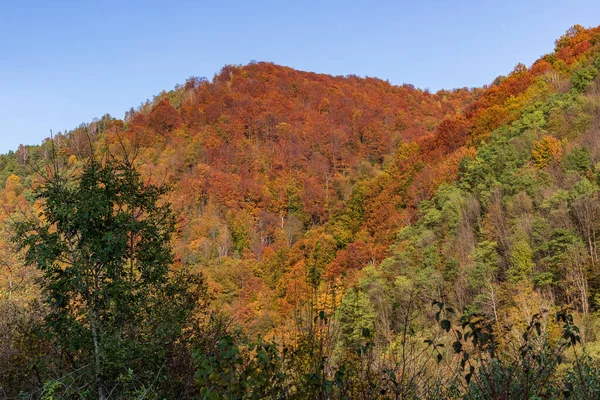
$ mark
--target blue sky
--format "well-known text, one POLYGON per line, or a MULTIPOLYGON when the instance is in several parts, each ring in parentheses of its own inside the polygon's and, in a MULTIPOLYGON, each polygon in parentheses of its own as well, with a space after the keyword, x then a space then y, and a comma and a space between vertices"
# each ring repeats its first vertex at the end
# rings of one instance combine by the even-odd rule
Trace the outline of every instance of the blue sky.
POLYGON ((574 24, 600 26, 600 2, 596 0, 542 1, 535 0, 471 1, 432 0, 410 1, 234 1, 88 1, 84 0, 56 1, 0 0, 0 153, 16 149, 19 144, 38 144, 53 131, 69 130, 106 113, 122 119, 125 111, 193 76, 211 77, 226 64, 247 64, 250 60, 269 61, 299 69, 339 75, 354 74, 388 79, 393 84, 411 83, 418 87, 432 89, 481 86, 510 71, 519 61, 529 65, 540 56, 551 51, 555 40, 574 24))

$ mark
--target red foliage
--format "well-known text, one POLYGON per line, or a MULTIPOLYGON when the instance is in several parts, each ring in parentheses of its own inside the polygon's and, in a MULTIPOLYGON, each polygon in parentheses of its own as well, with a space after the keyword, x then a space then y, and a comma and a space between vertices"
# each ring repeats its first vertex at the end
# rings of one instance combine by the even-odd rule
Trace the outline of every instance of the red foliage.
POLYGON ((148 126, 158 133, 168 133, 178 128, 182 122, 178 112, 172 105, 168 99, 164 98, 157 103, 150 112, 148 118, 148 126))
MULTIPOLYGON (((253 293, 277 286, 280 312, 288 312, 307 294, 307 266, 313 255, 306 244, 318 233, 329 237, 331 258, 323 257, 318 267, 330 277, 356 273, 366 265, 380 261, 399 228, 415 219, 420 201, 430 198, 441 183, 455 178, 460 159, 495 129, 514 120, 537 77, 572 64, 586 53, 600 36, 600 30, 574 28, 558 41, 555 53, 535 62, 530 69, 520 64, 507 76, 482 89, 442 91, 434 94, 407 85, 395 86, 381 80, 354 76, 338 77, 299 71, 269 63, 224 67, 211 83, 191 79, 179 92, 169 93, 177 110, 166 95, 149 110, 148 106, 129 114, 123 136, 131 142, 140 144, 155 167, 147 171, 167 170, 168 181, 176 184, 176 198, 188 221, 217 218, 231 236, 216 234, 202 243, 231 246, 242 259, 249 258, 259 265, 239 290, 240 302, 236 315, 242 322, 256 319, 261 306, 253 293), (361 188, 359 210, 348 208, 358 182, 361 188), (360 218, 349 223, 343 219, 344 213, 360 218), (260 266, 273 262, 267 274, 260 266)), ((196 235, 190 228, 185 228, 182 237, 196 235)))

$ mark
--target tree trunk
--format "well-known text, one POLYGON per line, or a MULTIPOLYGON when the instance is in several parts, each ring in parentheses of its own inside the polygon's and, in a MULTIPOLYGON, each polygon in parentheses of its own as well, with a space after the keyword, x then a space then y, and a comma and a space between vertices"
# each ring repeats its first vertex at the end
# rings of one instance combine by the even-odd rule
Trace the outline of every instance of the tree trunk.
POLYGON ((93 310, 90 310, 90 320, 91 330, 94 348, 95 376, 98 395, 99 400, 106 400, 107 398, 103 384, 101 376, 101 369, 100 350, 98 336, 98 331, 97 322, 93 310))

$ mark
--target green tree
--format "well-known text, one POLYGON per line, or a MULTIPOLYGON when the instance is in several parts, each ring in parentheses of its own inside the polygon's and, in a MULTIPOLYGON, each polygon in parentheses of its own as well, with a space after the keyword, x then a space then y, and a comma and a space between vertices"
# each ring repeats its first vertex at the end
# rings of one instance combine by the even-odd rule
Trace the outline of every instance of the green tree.
POLYGON ((176 226, 176 218, 169 203, 161 201, 168 189, 165 185, 145 184, 130 160, 107 157, 100 161, 92 157, 79 168, 68 170, 53 167, 35 193, 42 207, 39 215, 15 223, 15 243, 25 251, 25 262, 42 271, 41 285, 49 310, 46 325, 51 336, 70 362, 72 369, 88 371, 87 376, 79 374, 88 386, 88 395, 106 400, 110 393, 126 395, 126 377, 134 374, 136 385, 156 385, 164 367, 166 350, 176 339, 204 289, 202 280, 171 273, 169 267, 174 261, 170 240, 176 226))
POLYGON ((374 332, 376 315, 373 305, 365 293, 358 288, 352 288, 346 291, 338 311, 338 320, 340 327, 341 335, 345 343, 351 345, 356 345, 363 339, 365 330, 370 332, 374 332))
POLYGON ((519 236, 514 241, 511 251, 510 258, 511 264, 507 272, 509 280, 513 282, 518 282, 530 277, 534 266, 533 257, 533 252, 526 238, 519 236))

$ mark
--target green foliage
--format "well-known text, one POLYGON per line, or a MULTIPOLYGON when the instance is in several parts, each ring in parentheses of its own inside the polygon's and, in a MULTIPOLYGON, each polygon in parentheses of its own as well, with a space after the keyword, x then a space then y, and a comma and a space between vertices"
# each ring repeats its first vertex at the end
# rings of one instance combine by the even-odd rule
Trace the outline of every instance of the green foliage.
POLYGON ((247 349, 243 351, 234 340, 233 336, 223 336, 216 345, 203 348, 194 352, 193 357, 196 369, 195 376, 200 389, 200 395, 206 399, 242 399, 285 398, 283 386, 285 376, 278 348, 273 344, 265 343, 259 338, 256 343, 250 344, 247 349))
MULTIPOLYGON (((455 311, 447 306, 443 302, 433 301, 437 309, 436 318, 442 330, 451 334, 454 341, 451 346, 454 356, 447 355, 448 361, 457 363, 459 376, 465 386, 464 399, 509 399, 558 398, 563 391, 562 387, 574 389, 573 381, 578 380, 576 387, 587 395, 578 398, 591 399, 587 386, 581 384, 597 372, 589 368, 584 374, 579 358, 574 362, 564 383, 561 384, 560 366, 563 362, 569 349, 575 350, 576 346, 581 343, 579 328, 573 324, 573 316, 564 310, 556 313, 555 322, 562 325, 560 340, 552 340, 546 324, 550 321, 540 314, 535 314, 522 334, 522 343, 514 356, 506 357, 499 352, 500 347, 499 333, 496 326, 482 315, 474 314, 461 316, 455 327, 449 319, 443 319, 443 315, 451 317, 455 311)), ((433 340, 426 341, 438 354, 438 363, 444 359, 443 345, 433 340)), ((598 384, 591 382, 594 387, 598 384)))
POLYGON ((95 395, 104 399, 108 392, 124 390, 119 379, 130 367, 140 382, 159 382, 166 355, 166 346, 175 341, 204 289, 202 280, 180 274, 169 278, 169 267, 173 260, 170 242, 176 220, 169 204, 160 202, 168 188, 144 183, 137 171, 129 161, 109 158, 102 162, 91 159, 78 171, 62 171, 55 169, 38 189, 36 195, 42 203, 42 211, 39 216, 16 222, 14 240, 25 253, 25 262, 38 268, 43 274, 41 283, 49 313, 46 318, 48 332, 60 348, 69 355, 74 365, 89 363, 90 380, 95 382, 95 395))
POLYGON ((578 147, 580 148, 575 148, 570 151, 566 153, 563 159, 563 168, 567 171, 572 171, 580 173, 584 173, 591 169, 592 165, 590 152, 587 147, 578 147))
POLYGON ((580 93, 582 93, 590 83, 594 80, 598 73, 598 69, 593 66, 589 66, 589 67, 581 69, 574 71, 571 81, 574 90, 580 93))
POLYGON ((587 177, 583 177, 583 178, 577 181, 573 186, 569 192, 570 200, 574 200, 580 198, 588 196, 598 191, 598 185, 594 182, 590 181, 587 177))
POLYGON ((374 308, 369 299, 363 291, 358 288, 354 288, 346 291, 341 304, 338 310, 337 320, 339 321, 341 338, 345 345, 350 347, 354 346, 364 338, 364 332, 369 332, 369 336, 374 333, 376 316, 374 308))
POLYGON ((573 367, 568 371, 563 394, 565 398, 578 399, 592 399, 600 397, 600 368, 598 365, 597 360, 593 360, 589 355, 586 355, 576 360, 573 367))
POLYGON ((509 280, 515 283, 526 279, 530 277, 534 266, 533 259, 533 252, 528 241, 522 237, 517 237, 514 241, 512 245, 510 258, 511 264, 507 272, 509 280))
MULTIPOLYGON (((573 230, 561 229, 553 229, 547 237, 536 239, 537 245, 534 250, 537 253, 542 265, 545 267, 543 279, 546 284, 552 283, 556 283, 562 267, 568 259, 569 249, 581 243, 581 241, 573 230)), ((541 280, 543 276, 539 276, 537 284, 542 284, 541 280)))
POLYGON ((495 280, 498 270, 499 257, 497 251, 497 245, 495 242, 485 241, 481 241, 478 245, 474 252, 475 265, 472 270, 469 276, 469 282, 472 287, 476 289, 479 289, 487 285, 491 282, 495 280))
POLYGON ((365 210, 363 202, 364 198, 363 192, 364 190, 360 184, 355 185, 349 198, 344 212, 333 218, 329 224, 329 229, 339 248, 341 249, 346 247, 346 245, 353 241, 363 222, 365 210))
MULTIPOLYGON (((0 158, 0 186, 10 178, 0 198, 12 213, 28 199, 44 212, 17 224, 17 242, 40 274, 47 313, 15 301, 1 292, 0 315, 0 385, 9 385, 8 397, 16 397, 19 382, 38 391, 20 397, 68 398, 349 399, 471 398, 476 399, 598 398, 597 360, 579 357, 579 332, 572 321, 582 319, 586 341, 595 342, 600 292, 598 248, 598 147, 596 135, 599 31, 575 27, 557 42, 557 51, 527 68, 523 64, 488 88, 430 93, 356 77, 339 78, 303 73, 265 63, 227 67, 210 83, 194 79, 129 113, 126 126, 110 118, 0 158), (219 299, 212 306, 227 316, 221 320, 206 319, 202 309, 192 312, 206 297, 204 280, 181 273, 169 246, 176 219, 163 199, 165 187, 146 184, 128 162, 84 160, 91 151, 80 139, 89 132, 95 147, 119 154, 124 142, 139 144, 145 178, 162 175, 175 186, 175 200, 185 222, 183 234, 173 240, 185 266, 205 270, 219 299), (36 181, 28 168, 42 171, 55 153, 55 170, 35 193, 27 188, 36 181), (433 295, 445 298, 433 312, 426 307, 433 295), (550 317, 564 305, 575 312, 550 317), (265 343, 258 334, 269 333, 274 341, 265 343), (395 232, 397 242, 385 252, 395 232)), ((8 284, 0 280, 0 289, 14 285, 12 264, 6 262, 10 277, 8 284)))
POLYGON ((250 239, 249 235, 248 228, 250 224, 250 217, 246 213, 240 212, 231 212, 230 215, 229 227, 231 232, 231 236, 233 240, 234 249, 237 254, 241 255, 245 249, 247 249, 250 245, 250 239))

